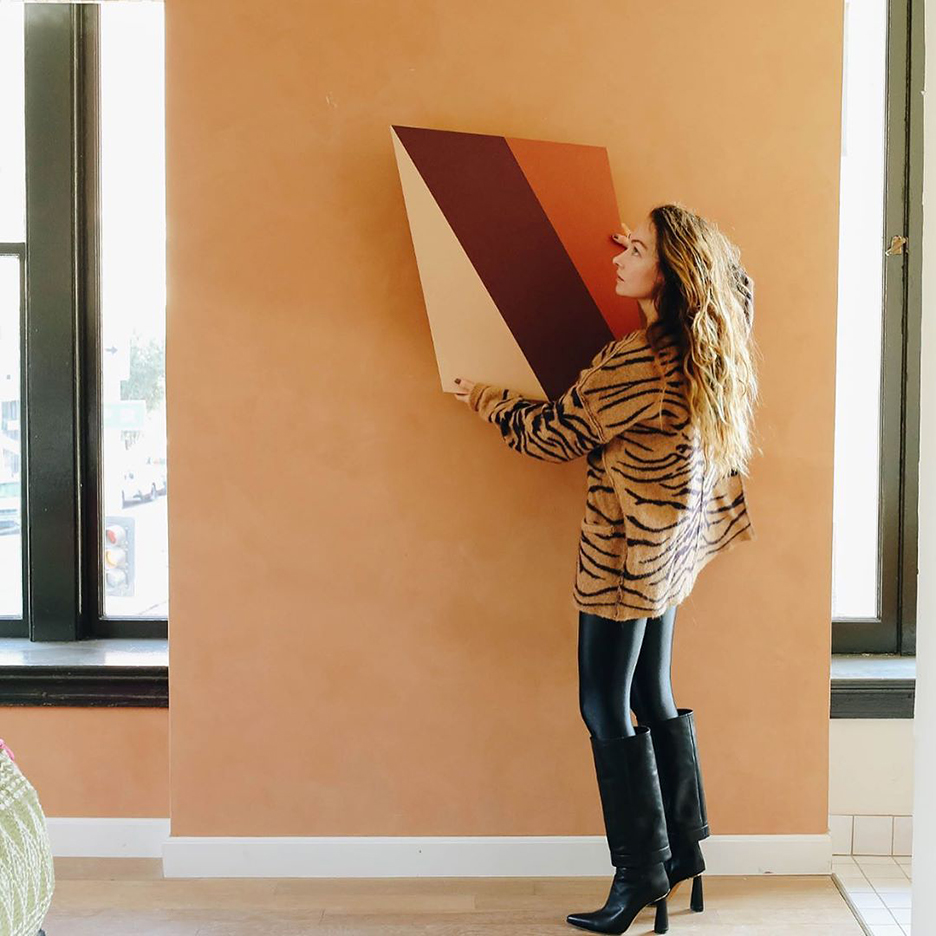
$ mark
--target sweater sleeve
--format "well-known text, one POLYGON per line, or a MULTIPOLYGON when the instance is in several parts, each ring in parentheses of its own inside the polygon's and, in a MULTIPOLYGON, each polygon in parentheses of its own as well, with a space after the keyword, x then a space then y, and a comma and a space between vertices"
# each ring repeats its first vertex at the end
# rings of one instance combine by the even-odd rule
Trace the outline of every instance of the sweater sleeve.
POLYGON ((529 400, 506 388, 476 382, 469 396, 469 405, 482 418, 498 426, 503 440, 511 449, 539 460, 561 462, 576 459, 605 444, 635 423, 654 417, 662 403, 665 381, 652 350, 637 341, 634 333, 605 346, 587 367, 582 370, 574 384, 556 400, 545 402, 529 400))

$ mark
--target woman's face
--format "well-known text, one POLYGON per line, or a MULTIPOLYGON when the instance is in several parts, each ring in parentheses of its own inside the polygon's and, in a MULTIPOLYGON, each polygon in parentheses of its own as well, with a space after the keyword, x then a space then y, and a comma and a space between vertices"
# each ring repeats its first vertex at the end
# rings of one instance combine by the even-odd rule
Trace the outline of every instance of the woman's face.
POLYGON ((640 299, 648 299, 659 274, 659 269, 657 261, 655 234, 649 216, 639 226, 623 237, 626 247, 623 252, 613 258, 617 273, 615 291, 618 296, 640 299))

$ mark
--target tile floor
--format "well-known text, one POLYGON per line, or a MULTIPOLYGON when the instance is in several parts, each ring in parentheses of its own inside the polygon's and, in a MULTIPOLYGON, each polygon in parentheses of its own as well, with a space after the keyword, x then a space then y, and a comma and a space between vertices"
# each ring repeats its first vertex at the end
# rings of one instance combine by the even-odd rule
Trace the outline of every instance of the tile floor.
POLYGON ((834 855, 832 862, 833 878, 868 933, 874 936, 911 936, 911 858, 907 856, 873 855, 834 855))

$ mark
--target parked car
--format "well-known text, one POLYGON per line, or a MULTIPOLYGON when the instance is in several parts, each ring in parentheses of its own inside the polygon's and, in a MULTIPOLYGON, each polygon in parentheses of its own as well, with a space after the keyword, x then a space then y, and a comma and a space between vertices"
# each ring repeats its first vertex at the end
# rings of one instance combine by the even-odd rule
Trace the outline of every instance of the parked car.
POLYGON ((132 500, 151 501, 160 493, 166 493, 167 487, 167 481, 164 467, 155 462, 150 456, 127 465, 123 474, 121 490, 122 506, 126 507, 132 500))
POLYGON ((152 465, 155 478, 157 483, 158 493, 163 494, 167 494, 167 458, 163 455, 152 456, 147 459, 147 462, 152 465))
POLYGON ((21 521, 21 488, 19 479, 0 480, 0 535, 10 533, 16 533, 20 531, 21 521))

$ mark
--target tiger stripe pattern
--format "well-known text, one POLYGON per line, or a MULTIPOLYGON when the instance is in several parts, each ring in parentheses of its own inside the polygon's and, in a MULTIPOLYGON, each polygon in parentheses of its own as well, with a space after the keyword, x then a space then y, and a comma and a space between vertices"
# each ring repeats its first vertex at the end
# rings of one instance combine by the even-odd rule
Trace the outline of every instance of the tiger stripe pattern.
POLYGON ((678 347, 670 340, 654 351, 643 328, 605 345, 560 399, 545 402, 529 400, 506 388, 476 383, 469 396, 470 408, 499 428, 503 441, 515 452, 543 461, 562 462, 585 457, 587 466, 585 504, 571 602, 576 609, 616 620, 658 616, 688 596, 699 573, 712 558, 757 537, 748 514, 742 477, 736 472, 717 480, 705 469, 696 426, 691 422, 678 347))

